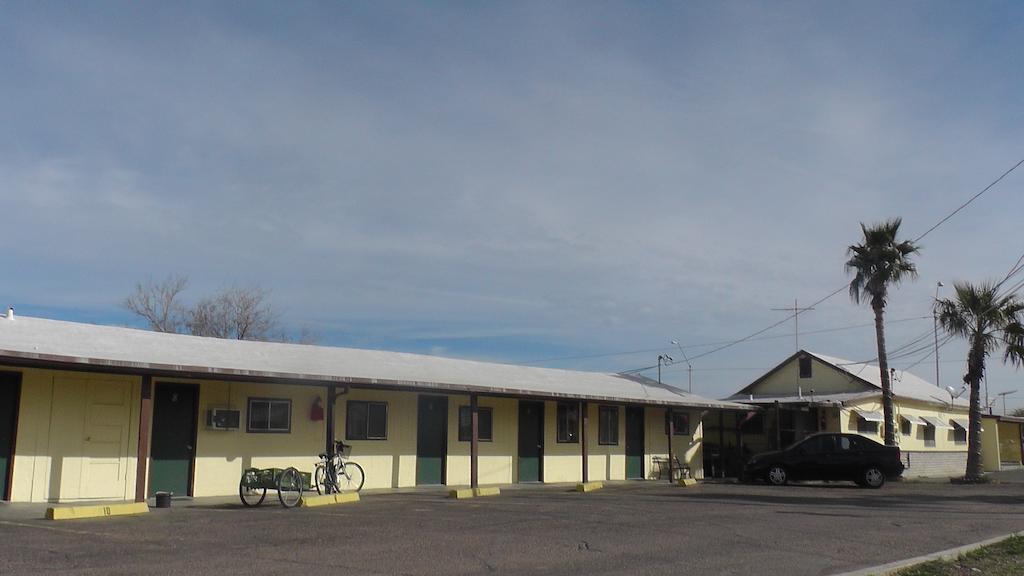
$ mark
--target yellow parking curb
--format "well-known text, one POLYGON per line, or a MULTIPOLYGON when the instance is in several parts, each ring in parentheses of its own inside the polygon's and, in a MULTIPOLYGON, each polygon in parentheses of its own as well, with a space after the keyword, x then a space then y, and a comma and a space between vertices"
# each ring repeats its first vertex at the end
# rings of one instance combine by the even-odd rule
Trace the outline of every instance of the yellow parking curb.
POLYGON ((693 486, 697 484, 697 480, 690 478, 683 478, 678 480, 678 485, 685 487, 693 486))
POLYGON ((603 488, 603 483, 595 481, 593 482, 577 483, 575 490, 578 492, 585 493, 594 491, 603 488))
POLYGON ((458 499, 469 499, 474 497, 473 489, 469 488, 464 488, 462 489, 454 489, 449 491, 449 498, 458 499))
POLYGON ((304 496, 301 505, 304 507, 313 507, 356 502, 360 500, 359 494, 354 492, 348 492, 344 493, 304 496))
POLYGON ((477 497, 492 496, 496 496, 500 495, 500 489, 497 487, 487 487, 479 488, 479 487, 473 490, 473 495, 477 497))
POLYGON ((144 502, 131 502, 133 503, 81 506, 51 507, 47 509, 46 518, 50 520, 60 520, 79 519, 141 514, 149 512, 149 506, 144 502))

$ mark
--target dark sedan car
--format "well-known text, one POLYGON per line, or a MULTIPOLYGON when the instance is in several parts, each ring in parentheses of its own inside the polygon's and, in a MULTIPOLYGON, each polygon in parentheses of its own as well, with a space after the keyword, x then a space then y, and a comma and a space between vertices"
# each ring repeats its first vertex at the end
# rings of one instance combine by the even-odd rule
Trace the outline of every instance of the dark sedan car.
POLYGON ((809 436, 781 451, 761 453, 752 457, 744 467, 743 478, 748 481, 762 479, 772 485, 783 485, 792 480, 850 480, 863 487, 880 488, 886 480, 899 477, 904 470, 899 447, 888 447, 856 434, 820 433, 809 436))

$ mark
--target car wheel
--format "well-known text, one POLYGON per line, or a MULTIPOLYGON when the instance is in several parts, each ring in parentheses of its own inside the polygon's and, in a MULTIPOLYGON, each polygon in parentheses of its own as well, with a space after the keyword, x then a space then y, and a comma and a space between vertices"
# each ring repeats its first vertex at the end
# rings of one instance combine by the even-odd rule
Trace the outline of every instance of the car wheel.
POLYGON ((885 482, 885 475, 879 467, 875 466, 870 466, 864 470, 861 476, 861 484, 866 487, 874 489, 881 488, 885 482))
POLYGON ((766 474, 766 479, 769 484, 778 486, 785 485, 788 480, 787 470, 782 465, 773 465, 768 470, 766 474))

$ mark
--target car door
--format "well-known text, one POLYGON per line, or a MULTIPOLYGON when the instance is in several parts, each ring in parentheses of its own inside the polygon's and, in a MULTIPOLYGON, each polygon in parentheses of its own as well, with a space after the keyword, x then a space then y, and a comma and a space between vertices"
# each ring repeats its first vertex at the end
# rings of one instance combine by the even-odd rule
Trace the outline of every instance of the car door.
POLYGON ((830 459, 833 448, 833 435, 818 435, 809 438, 794 449, 792 471, 796 478, 806 480, 824 480, 831 479, 830 459))
POLYGON ((812 479, 815 475, 814 469, 815 465, 817 437, 810 437, 790 447, 786 452, 787 456, 786 463, 791 478, 795 480, 812 479))
POLYGON ((856 479, 864 459, 863 447, 856 437, 845 435, 836 437, 835 453, 833 457, 833 467, 835 479, 846 480, 856 479))

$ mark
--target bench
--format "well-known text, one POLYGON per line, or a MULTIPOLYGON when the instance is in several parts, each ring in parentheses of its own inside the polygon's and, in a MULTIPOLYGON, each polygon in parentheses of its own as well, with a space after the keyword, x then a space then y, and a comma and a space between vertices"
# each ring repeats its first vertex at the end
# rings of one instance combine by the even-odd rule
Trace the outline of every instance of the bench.
MULTIPOLYGON (((687 479, 692 478, 691 469, 689 465, 681 465, 677 457, 673 456, 671 468, 672 476, 672 481, 681 478, 687 479)), ((665 471, 669 468, 668 457, 652 456, 652 465, 657 466, 657 473, 656 477, 659 479, 663 478, 665 471)))

